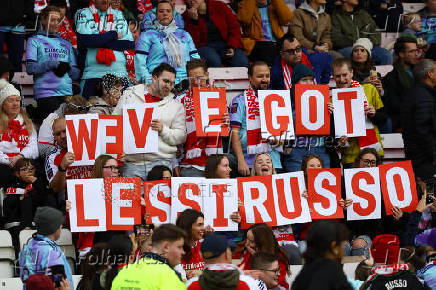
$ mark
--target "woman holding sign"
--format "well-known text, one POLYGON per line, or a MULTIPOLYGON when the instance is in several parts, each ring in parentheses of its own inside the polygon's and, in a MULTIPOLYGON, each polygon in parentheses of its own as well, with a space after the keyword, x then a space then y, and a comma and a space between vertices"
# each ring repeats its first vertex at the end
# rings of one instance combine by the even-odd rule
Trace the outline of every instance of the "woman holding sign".
POLYGON ((37 135, 32 122, 23 108, 21 108, 21 101, 20 92, 14 86, 2 78, 0 81, 0 164, 0 176, 2 176, 0 183, 0 188, 4 187, 10 182, 13 177, 13 173, 12 169, 18 160, 23 158, 36 159, 38 156, 37 139, 37 135))
POLYGON ((170 2, 166 0, 162 0, 157 4, 156 11, 156 19, 153 23, 152 29, 142 32, 137 42, 135 60, 135 70, 137 79, 141 84, 151 80, 153 70, 161 63, 167 63, 176 69, 176 85, 182 80, 187 78, 186 67, 186 62, 194 58, 200 58, 192 39, 189 33, 184 30, 177 27, 173 18, 173 7, 170 2))

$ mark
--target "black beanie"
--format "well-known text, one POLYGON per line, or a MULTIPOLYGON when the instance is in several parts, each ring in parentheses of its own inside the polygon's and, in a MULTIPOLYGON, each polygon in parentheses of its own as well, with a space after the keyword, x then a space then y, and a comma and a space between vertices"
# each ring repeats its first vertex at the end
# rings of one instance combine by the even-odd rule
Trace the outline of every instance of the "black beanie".
POLYGON ((292 72, 291 78, 292 84, 296 84, 299 80, 305 77, 310 76, 314 77, 314 74, 312 69, 305 65, 300 63, 298 63, 293 67, 292 72))
POLYGON ((64 216, 62 212, 56 209, 51 207, 46 206, 44 207, 38 207, 35 215, 34 220, 37 229, 37 233, 45 236, 53 234, 63 224, 64 220, 64 216))

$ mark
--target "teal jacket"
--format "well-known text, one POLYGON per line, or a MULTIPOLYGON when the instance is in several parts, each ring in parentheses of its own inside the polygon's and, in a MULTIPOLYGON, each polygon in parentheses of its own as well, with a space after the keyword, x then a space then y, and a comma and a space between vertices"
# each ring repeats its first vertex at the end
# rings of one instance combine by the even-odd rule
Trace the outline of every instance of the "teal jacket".
MULTIPOLYGON (((128 73, 126 67, 126 57, 123 51, 135 48, 133 38, 127 23, 121 11, 113 10, 114 26, 114 30, 102 33, 99 33, 98 26, 95 22, 92 14, 90 8, 84 8, 76 12, 75 19, 77 36, 79 49, 86 51, 86 57, 84 65, 84 69, 82 79, 101 78, 107 73, 111 73, 120 77, 128 77, 128 73), (99 48, 108 48, 113 50, 116 60, 109 66, 105 64, 99 64, 96 60, 96 55, 99 48), (119 40, 117 32, 121 33, 124 36, 119 40)), ((106 17, 107 13, 99 10, 98 11, 101 20, 106 26, 106 17)))

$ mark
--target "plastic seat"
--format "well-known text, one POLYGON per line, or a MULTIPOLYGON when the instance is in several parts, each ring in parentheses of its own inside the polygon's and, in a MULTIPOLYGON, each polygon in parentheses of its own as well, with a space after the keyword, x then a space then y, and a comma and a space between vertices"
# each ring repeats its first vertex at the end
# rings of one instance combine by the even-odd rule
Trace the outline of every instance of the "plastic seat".
POLYGON ((15 252, 14 247, 12 242, 12 238, 10 234, 7 230, 0 230, 0 259, 6 259, 15 260, 15 252))
POLYGON ((22 250, 26 244, 27 244, 30 239, 32 239, 32 235, 37 231, 35 230, 21 230, 19 236, 20 250, 22 250))
POLYGON ((20 278, 8 278, 4 279, 0 279, 0 289, 15 290, 22 290, 23 288, 23 284, 20 278))
POLYGON ((13 278, 14 276, 14 263, 12 260, 8 259, 1 259, 0 262, 0 278, 13 278))

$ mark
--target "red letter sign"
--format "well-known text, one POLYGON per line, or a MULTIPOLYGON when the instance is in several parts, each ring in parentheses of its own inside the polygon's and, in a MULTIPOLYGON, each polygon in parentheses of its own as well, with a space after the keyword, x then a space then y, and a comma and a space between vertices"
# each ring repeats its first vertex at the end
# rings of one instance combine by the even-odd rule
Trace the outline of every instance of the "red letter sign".
POLYGON ((127 154, 145 153, 158 152, 158 132, 151 129, 150 124, 152 119, 158 119, 158 111, 156 102, 149 104, 131 104, 123 106, 123 124, 124 152, 127 154))
POLYGON ((415 180, 412 166, 410 161, 405 161, 396 163, 381 165, 379 166, 381 179, 381 183, 384 202, 387 214, 392 215, 392 207, 395 206, 399 207, 404 212, 410 212, 415 210, 418 203, 415 180))
POLYGON ((117 156, 123 154, 123 117, 120 115, 99 115, 99 135, 101 142, 102 150, 102 154, 108 154, 113 156, 117 156))
POLYGON ((330 135, 330 115, 327 106, 329 102, 329 85, 311 85, 295 84, 295 107, 296 121, 295 119, 296 126, 295 130, 297 135, 330 135))
POLYGON ((171 222, 175 224, 178 215, 186 209, 189 208, 202 212, 202 188, 204 187, 205 179, 203 178, 176 177, 171 179, 171 188, 172 192, 171 197, 171 222))
POLYGON ((341 168, 332 168, 330 169, 308 169, 307 173, 308 177, 308 194, 309 206, 312 211, 311 215, 312 219, 331 219, 342 218, 344 217, 342 208, 339 206, 338 202, 341 198, 341 168))
POLYGON ((143 183, 144 194, 144 198, 146 203, 146 211, 148 214, 146 222, 151 223, 159 224, 170 223, 171 207, 171 197, 170 180, 161 180, 159 181, 147 181, 143 183))
POLYGON ((240 200, 244 203, 244 207, 242 207, 240 212, 242 220, 241 223, 241 229, 248 229, 252 224, 265 222, 271 226, 276 226, 277 222, 272 189, 272 180, 271 176, 254 176, 252 177, 245 177, 237 178, 238 184, 238 195, 240 200))
POLYGON ((334 111, 335 133, 337 137, 346 136, 350 137, 365 136, 366 134, 364 107, 364 102, 365 98, 362 86, 357 88, 337 89, 332 90, 332 96, 334 111))
POLYGON ((228 136, 229 132, 227 126, 222 126, 224 119, 224 115, 227 111, 226 93, 224 87, 193 87, 193 92, 194 108, 196 132, 198 137, 215 136, 228 136))

